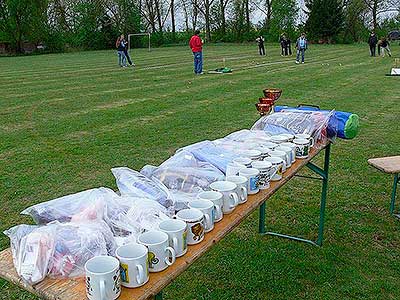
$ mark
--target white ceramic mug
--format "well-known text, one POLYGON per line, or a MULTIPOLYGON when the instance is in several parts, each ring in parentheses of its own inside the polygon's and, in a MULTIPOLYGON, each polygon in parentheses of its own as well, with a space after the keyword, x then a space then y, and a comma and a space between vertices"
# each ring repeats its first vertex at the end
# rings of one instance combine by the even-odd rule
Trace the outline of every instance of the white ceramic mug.
POLYGON ((253 150, 242 150, 240 153, 241 156, 249 158, 253 161, 256 160, 260 160, 261 158, 261 152, 257 150, 251 149, 253 150))
POLYGON ((297 139, 305 139, 309 140, 310 144, 310 147, 313 147, 314 145, 314 138, 309 134, 303 133, 299 133, 301 134, 296 134, 295 137, 297 139))
POLYGON ((248 168, 252 167, 251 166, 251 164, 252 160, 250 158, 246 157, 239 157, 234 159, 233 158, 233 162, 237 164, 238 165, 244 165, 248 168))
POLYGON ((279 134, 280 135, 275 135, 271 136, 271 141, 274 143, 279 144, 284 142, 288 142, 289 140, 289 138, 287 136, 279 134))
POLYGON ((214 222, 219 222, 223 217, 222 209, 223 205, 223 194, 219 192, 215 191, 206 191, 199 193, 197 197, 200 199, 209 200, 213 202, 215 211, 215 218, 214 222))
POLYGON ((282 158, 273 156, 275 157, 268 157, 263 160, 272 163, 273 171, 274 175, 271 177, 271 181, 280 181, 278 180, 282 179, 282 170, 285 164, 285 162, 282 158))
POLYGON ((279 144, 271 142, 265 142, 267 143, 263 143, 263 146, 268 148, 272 150, 274 150, 279 144))
POLYGON ((227 164, 226 171, 226 176, 229 176, 238 175, 239 172, 241 168, 245 168, 246 166, 242 164, 240 164, 233 162, 231 162, 227 164))
POLYGON ((292 142, 294 140, 295 136, 295 135, 288 133, 283 133, 285 134, 281 134, 281 135, 286 137, 287 138, 287 142, 292 142))
POLYGON ((236 192, 239 198, 239 202, 237 203, 241 204, 245 203, 247 200, 247 178, 243 176, 227 176, 226 179, 226 181, 232 182, 236 184, 237 186, 236 192))
POLYGON ((260 161, 264 159, 266 157, 270 156, 269 154, 272 150, 270 148, 263 146, 261 146, 254 149, 257 150, 261 152, 261 156, 260 161))
POLYGON ((283 143, 279 145, 280 146, 275 149, 279 151, 285 152, 287 156, 286 167, 287 168, 291 167, 292 163, 292 152, 293 152, 292 148, 285 146, 282 145, 286 143, 283 143))
POLYGON ((296 158, 303 159, 308 157, 310 150, 310 141, 307 139, 296 139, 292 142, 296 145, 296 158))
POLYGON ((255 194, 259 192, 259 171, 256 169, 252 168, 248 168, 246 169, 242 169, 239 171, 239 175, 247 178, 247 192, 250 196, 250 194, 255 194))
POLYGON ((295 160, 296 154, 295 150, 296 146, 294 143, 290 142, 286 142, 279 145, 281 145, 282 146, 291 148, 292 151, 291 156, 291 162, 294 163, 296 159, 295 160))
POLYGON ((256 161, 252 163, 252 167, 258 170, 259 170, 259 188, 262 189, 268 189, 270 185, 270 180, 273 175, 272 173, 273 173, 272 163, 267 161, 256 161))
POLYGON ((187 251, 187 235, 188 231, 186 222, 176 219, 170 219, 162 221, 159 225, 159 230, 167 234, 169 238, 169 246, 175 249, 176 257, 180 257, 184 255, 187 251))
POLYGON ((149 272, 158 272, 162 271, 175 262, 176 257, 175 250, 169 246, 169 239, 167 234, 160 231, 153 230, 142 233, 138 238, 138 243, 145 245, 148 249, 148 256, 149 272))
POLYGON ((235 191, 237 187, 237 185, 231 182, 225 181, 216 181, 211 184, 210 187, 212 190, 217 191, 223 194, 223 205, 222 210, 224 214, 228 214, 232 212, 238 204, 239 201, 237 193, 235 191))
POLYGON ((188 245, 192 245, 200 243, 204 238, 205 231, 204 220, 204 215, 200 210, 196 209, 188 208, 190 209, 185 209, 181 210, 176 214, 176 218, 186 222, 187 224, 188 232, 187 237, 187 241, 188 245))
POLYGON ((287 153, 283 151, 280 151, 276 149, 270 152, 270 154, 271 157, 278 157, 282 159, 285 163, 282 168, 282 172, 285 172, 288 167, 288 165, 289 161, 291 165, 291 160, 287 153))
POLYGON ((116 256, 119 260, 120 264, 120 270, 122 286, 129 288, 133 288, 138 287, 143 285, 147 282, 149 278, 148 261, 148 250, 146 246, 139 244, 129 244, 118 247, 116 251, 116 256))
POLYGON ((115 258, 110 256, 97 256, 88 260, 85 265, 86 279, 86 295, 89 300, 115 300, 120 296, 121 290, 120 265, 119 261, 115 258))
POLYGON ((192 208, 200 210, 203 214, 205 219, 204 220, 205 232, 210 232, 214 227, 215 213, 215 209, 214 204, 213 202, 209 200, 200 199, 196 199, 189 202, 189 208, 192 208))

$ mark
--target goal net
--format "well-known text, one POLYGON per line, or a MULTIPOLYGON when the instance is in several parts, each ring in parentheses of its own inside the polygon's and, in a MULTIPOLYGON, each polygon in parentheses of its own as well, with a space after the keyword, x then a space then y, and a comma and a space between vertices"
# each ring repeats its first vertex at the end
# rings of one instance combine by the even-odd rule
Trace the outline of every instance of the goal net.
POLYGON ((148 47, 148 51, 152 50, 151 49, 151 35, 148 31, 148 33, 142 33, 128 34, 128 41, 129 51, 132 47, 133 46, 137 48, 148 47))

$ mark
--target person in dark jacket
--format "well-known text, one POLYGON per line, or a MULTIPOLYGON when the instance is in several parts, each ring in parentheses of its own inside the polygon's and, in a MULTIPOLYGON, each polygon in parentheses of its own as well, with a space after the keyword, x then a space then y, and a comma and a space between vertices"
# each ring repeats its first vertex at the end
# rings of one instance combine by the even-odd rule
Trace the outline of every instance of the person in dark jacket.
POLYGON ((281 56, 284 56, 285 54, 286 49, 286 45, 285 36, 283 32, 280 36, 279 40, 281 48, 281 56))
POLYGON ((265 52, 264 42, 265 40, 263 36, 261 35, 256 39, 257 45, 258 43, 259 53, 261 55, 266 55, 265 52))
POLYGON ((124 46, 124 53, 128 62, 130 66, 134 67, 135 65, 136 64, 132 61, 128 51, 128 45, 129 45, 127 41, 124 38, 123 42, 124 46))
POLYGON ((291 57, 292 53, 291 46, 291 41, 289 37, 286 37, 285 41, 286 49, 286 55, 290 55, 291 57))
POLYGON ((370 36, 369 37, 368 42, 370 49, 370 56, 372 57, 376 56, 376 46, 378 42, 378 40, 374 32, 371 32, 370 36))

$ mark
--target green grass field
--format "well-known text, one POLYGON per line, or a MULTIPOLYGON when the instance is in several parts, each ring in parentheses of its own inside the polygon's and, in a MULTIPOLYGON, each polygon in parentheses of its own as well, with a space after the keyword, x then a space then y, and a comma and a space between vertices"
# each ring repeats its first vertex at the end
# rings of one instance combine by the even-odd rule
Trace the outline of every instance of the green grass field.
MULTIPOLYGON (((303 103, 319 105, 323 108, 356 112, 361 117, 362 127, 359 137, 351 141, 337 140, 332 149, 328 203, 324 246, 320 248, 274 237, 260 237, 257 233, 257 211, 172 283, 164 292, 165 299, 400 299, 400 221, 388 214, 392 179, 367 165, 367 158, 399 154, 400 78, 384 76, 393 65, 393 58, 369 58, 367 45, 311 46, 306 55, 306 65, 296 65, 293 58, 280 58, 278 45, 267 45, 267 57, 258 57, 255 45, 216 45, 204 47, 205 70, 222 67, 222 58, 226 58, 226 65, 234 69, 234 74, 193 76, 192 71, 192 55, 187 47, 158 48, 149 53, 145 50, 134 50, 131 54, 137 65, 135 69, 118 67, 114 51, 101 51, 22 57, 0 58, 0 161, 1 231, 22 222, 31 223, 30 219, 18 213, 30 205, 93 187, 104 186, 116 188, 110 167, 126 165, 139 170, 144 164, 160 164, 178 148, 201 140, 218 138, 238 129, 248 128, 259 118, 254 105, 265 87, 279 87, 284 91, 279 103, 293 105, 303 103)), ((294 179, 269 200, 267 207, 267 227, 273 230, 315 239, 318 226, 319 182, 294 179)), ((37 299, 32 295, 0 279, 0 299, 37 299)), ((0 249, 9 247, 8 237, 0 235, 0 249)), ((399 46, 393 45, 393 56, 400 56, 399 46)))

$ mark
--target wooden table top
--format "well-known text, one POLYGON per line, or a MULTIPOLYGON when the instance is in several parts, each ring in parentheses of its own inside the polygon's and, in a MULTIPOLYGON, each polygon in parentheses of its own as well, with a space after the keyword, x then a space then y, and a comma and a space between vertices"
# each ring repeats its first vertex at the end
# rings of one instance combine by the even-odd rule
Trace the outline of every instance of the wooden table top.
MULTIPOLYGON (((184 256, 177 258, 174 265, 161 272, 155 273, 150 273, 150 278, 147 284, 141 287, 133 289, 122 288, 122 293, 118 300, 144 300, 151 299, 191 265, 197 259, 215 244, 240 224, 242 220, 250 214, 287 182, 303 167, 322 150, 326 147, 322 145, 321 149, 312 148, 308 159, 299 159, 283 174, 283 178, 279 181, 271 182, 270 188, 266 190, 262 190, 258 193, 254 195, 249 195, 247 202, 238 206, 232 213, 225 215, 221 221, 215 224, 214 229, 210 232, 205 234, 204 240, 200 243, 196 245, 189 246, 187 252, 184 256)), ((28 285, 23 282, 17 274, 14 267, 10 248, 0 252, 0 277, 1 277, 35 294, 44 299, 53 300, 82 300, 86 299, 86 292, 83 278, 58 280, 47 278, 41 282, 33 286, 28 285)))
POLYGON ((400 173, 400 156, 390 156, 392 157, 387 157, 368 159, 368 163, 374 167, 386 173, 394 174, 399 173, 400 173))

